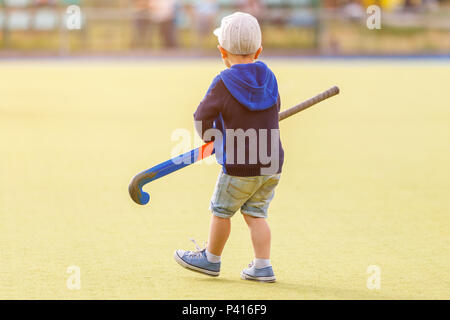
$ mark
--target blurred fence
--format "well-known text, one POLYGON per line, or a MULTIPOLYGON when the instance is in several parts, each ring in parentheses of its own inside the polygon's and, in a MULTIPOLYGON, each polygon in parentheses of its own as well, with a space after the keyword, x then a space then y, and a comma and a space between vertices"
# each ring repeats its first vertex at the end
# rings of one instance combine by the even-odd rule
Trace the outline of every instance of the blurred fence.
POLYGON ((449 1, 420 0, 356 1, 330 0, 326 1, 308 0, 133 0, 0 0, 0 54, 34 53, 41 52, 64 55, 84 53, 104 54, 115 53, 164 51, 188 53, 211 53, 218 41, 210 33, 219 24, 222 17, 237 10, 252 13, 260 20, 263 31, 263 44, 266 51, 279 53, 343 54, 450 54, 450 10, 449 1), (376 3, 382 7, 382 28, 378 30, 369 30, 366 25, 367 16, 366 7, 376 3))

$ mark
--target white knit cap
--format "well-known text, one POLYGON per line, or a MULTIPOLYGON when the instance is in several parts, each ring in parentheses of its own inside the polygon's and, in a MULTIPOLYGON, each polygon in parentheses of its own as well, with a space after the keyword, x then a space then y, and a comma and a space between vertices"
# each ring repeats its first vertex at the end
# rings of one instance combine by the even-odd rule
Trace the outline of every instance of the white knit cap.
POLYGON ((221 22, 221 26, 213 32, 218 37, 219 45, 232 54, 246 55, 255 53, 261 46, 262 36, 259 24, 256 18, 249 14, 240 12, 236 12, 223 18, 221 22))

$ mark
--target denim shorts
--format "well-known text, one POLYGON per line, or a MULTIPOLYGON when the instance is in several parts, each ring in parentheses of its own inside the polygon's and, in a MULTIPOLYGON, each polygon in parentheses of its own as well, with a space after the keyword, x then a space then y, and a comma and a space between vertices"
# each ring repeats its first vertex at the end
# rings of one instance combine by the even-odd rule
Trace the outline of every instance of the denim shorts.
POLYGON ((210 211, 216 216, 223 218, 230 218, 240 209, 242 214, 260 218, 267 218, 267 213, 269 205, 274 196, 274 191, 280 180, 280 174, 263 176, 245 177, 231 176, 226 174, 221 171, 218 177, 214 193, 211 200, 210 211))

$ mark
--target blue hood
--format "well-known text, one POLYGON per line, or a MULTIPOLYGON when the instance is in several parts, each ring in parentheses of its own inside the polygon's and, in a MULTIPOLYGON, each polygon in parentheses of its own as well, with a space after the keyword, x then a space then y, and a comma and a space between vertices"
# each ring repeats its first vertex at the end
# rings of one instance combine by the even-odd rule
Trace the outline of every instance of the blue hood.
POLYGON ((250 110, 254 111, 259 110, 264 110, 269 108, 276 104, 278 97, 278 87, 276 78, 272 71, 262 62, 259 61, 254 63, 233 65, 232 67, 225 70, 220 73, 221 78, 224 84, 233 97, 250 110))

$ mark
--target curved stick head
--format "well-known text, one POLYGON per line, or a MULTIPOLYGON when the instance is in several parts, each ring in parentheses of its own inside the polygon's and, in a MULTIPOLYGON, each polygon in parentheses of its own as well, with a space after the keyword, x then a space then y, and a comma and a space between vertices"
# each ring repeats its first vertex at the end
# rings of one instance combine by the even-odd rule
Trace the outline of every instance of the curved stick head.
POLYGON ((128 188, 129 194, 133 201, 138 204, 141 205, 145 205, 149 202, 150 198, 149 194, 143 191, 143 186, 156 175, 156 172, 142 172, 134 177, 130 183, 128 188))
POLYGON ((150 195, 142 190, 140 187, 136 188, 130 184, 128 189, 129 191, 130 196, 134 202, 140 205, 145 205, 149 202, 150 198, 150 195))

